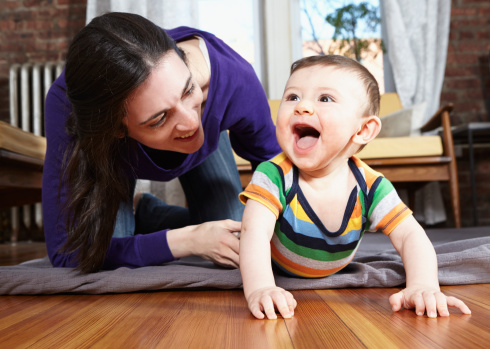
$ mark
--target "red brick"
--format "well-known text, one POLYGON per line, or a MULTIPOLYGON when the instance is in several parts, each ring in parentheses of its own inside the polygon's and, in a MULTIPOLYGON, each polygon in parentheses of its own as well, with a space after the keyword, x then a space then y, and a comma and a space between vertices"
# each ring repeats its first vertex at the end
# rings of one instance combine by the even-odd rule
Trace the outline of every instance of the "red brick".
POLYGON ((476 103, 469 101, 467 102, 459 102, 455 104, 455 109, 454 111, 455 113, 463 111, 480 112, 481 109, 479 105, 476 103))
MULTIPOLYGON (((459 32, 459 38, 460 40, 467 39, 475 39, 476 35, 475 33, 471 31, 465 31, 467 30, 459 32)), ((460 42, 456 43, 459 44, 459 43, 460 42)))
POLYGON ((451 77, 457 77, 472 76, 477 75, 478 70, 477 68, 472 66, 462 67, 458 65, 450 65, 452 66, 447 65, 446 68, 445 72, 445 76, 446 78, 451 77))
POLYGON ((486 7, 488 8, 479 8, 478 13, 478 15, 484 17, 488 18, 490 15, 490 7, 486 7))
POLYGON ((73 5, 75 6, 77 4, 81 5, 85 5, 86 7, 87 1, 88 0, 57 0, 58 5, 73 5))
POLYGON ((448 102, 453 101, 457 99, 457 94, 453 92, 444 92, 444 90, 441 94, 441 101, 443 101, 448 102))
POLYGON ((478 60, 478 56, 477 54, 458 53, 458 54, 447 55, 447 64, 450 65, 454 64, 457 65, 466 64, 470 64, 474 65, 478 60))
POLYGON ((49 31, 45 32, 40 32, 37 36, 38 39, 41 40, 66 40, 67 35, 66 34, 65 32, 59 31, 49 31))
POLYGON ((53 4, 53 0, 24 0, 22 3, 23 6, 27 8, 39 7, 48 6, 52 6, 53 4))
POLYGON ((0 22, 0 30, 4 32, 10 31, 14 31, 19 29, 19 24, 13 21, 2 21, 4 22, 0 22))
POLYGON ((462 51, 469 52, 467 51, 476 52, 481 52, 485 50, 487 43, 481 40, 477 40, 479 41, 463 41, 459 43, 459 49, 462 51))
POLYGON ((484 104, 479 102, 483 100, 483 97, 481 89, 480 88, 478 89, 469 89, 465 91, 464 95, 465 97, 475 101, 475 103, 477 103, 484 104))
POLYGON ((69 13, 68 9, 54 8, 49 8, 45 9, 42 9, 38 11, 37 12, 37 18, 40 19, 45 19, 47 18, 51 20, 61 17, 68 17, 69 13))
POLYGON ((37 21, 36 29, 39 30, 50 30, 54 29, 54 22, 51 20, 47 21, 37 21))
POLYGON ((457 19, 451 18, 450 25, 451 30, 458 30, 470 28, 483 28, 487 26, 489 21, 485 18, 474 17, 470 19, 457 19))
POLYGON ((451 11, 451 18, 452 18, 456 16, 475 16, 477 13, 477 9, 475 8, 452 8, 451 11))
POLYGON ((0 2, 1 6, 1 11, 3 12, 7 10, 14 10, 20 7, 21 6, 20 1, 16 0, 5 1, 5 0, 0 2))
POLYGON ((28 33, 8 32, 4 34, 4 40, 9 41, 13 41, 17 42, 19 41, 30 40, 34 39, 34 33, 30 32, 28 33))
MULTIPOLYGON (((476 33, 476 38, 481 40, 490 40, 490 27, 488 31, 484 31, 476 33)), ((487 51, 490 43, 487 41, 486 46, 487 51)))

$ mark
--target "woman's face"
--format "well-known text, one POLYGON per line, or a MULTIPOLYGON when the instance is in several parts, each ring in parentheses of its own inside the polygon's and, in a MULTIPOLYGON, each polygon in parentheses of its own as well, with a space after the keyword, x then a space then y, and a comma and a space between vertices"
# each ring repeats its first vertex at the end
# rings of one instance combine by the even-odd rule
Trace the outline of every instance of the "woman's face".
POLYGON ((127 113, 123 120, 127 127, 129 137, 153 149, 173 151, 187 154, 195 152, 201 147, 204 141, 204 134, 201 119, 201 105, 203 101, 203 95, 199 86, 193 78, 188 68, 176 52, 169 52, 154 69, 146 81, 141 85, 129 96, 126 107, 127 113))

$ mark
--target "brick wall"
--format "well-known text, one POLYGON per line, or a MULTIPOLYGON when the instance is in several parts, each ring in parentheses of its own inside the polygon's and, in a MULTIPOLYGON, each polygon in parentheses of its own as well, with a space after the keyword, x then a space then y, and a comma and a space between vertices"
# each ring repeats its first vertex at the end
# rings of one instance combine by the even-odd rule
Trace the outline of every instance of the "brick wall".
POLYGON ((9 121, 9 108, 8 85, 9 67, 15 63, 56 61, 64 59, 71 38, 85 25, 87 0, 0 0, 0 120, 9 121))
POLYGON ((489 121, 489 117, 485 108, 482 92, 478 60, 479 56, 490 53, 490 0, 452 0, 449 45, 446 66, 445 78, 442 92, 441 101, 456 103, 453 118, 453 124, 461 124, 466 122, 489 121))
MULTIPOLYGON (((87 0, 0 0, 0 120, 9 121, 9 68, 13 63, 40 62, 63 60, 66 54, 67 48, 72 37, 85 25, 87 0)), ((10 217, 9 210, 1 210, 0 215, 0 242, 9 240, 10 233, 10 217)), ((28 234, 28 237, 35 240, 44 238, 42 232, 27 232, 21 228, 19 239, 24 240, 28 234)))
MULTIPOLYGON (((455 104, 452 120, 453 125, 482 121, 490 121, 489 111, 486 110, 482 89, 481 75, 478 62, 480 56, 490 54, 490 0, 452 0, 449 44, 444 82, 441 99, 441 104, 451 102, 455 104)), ((475 157, 477 202, 479 221, 479 225, 490 226, 490 183, 487 178, 490 171, 490 148, 488 145, 475 149, 475 157)), ((462 156, 458 157, 458 167, 463 226, 473 226, 473 216, 470 175, 467 149, 463 148, 462 156)))

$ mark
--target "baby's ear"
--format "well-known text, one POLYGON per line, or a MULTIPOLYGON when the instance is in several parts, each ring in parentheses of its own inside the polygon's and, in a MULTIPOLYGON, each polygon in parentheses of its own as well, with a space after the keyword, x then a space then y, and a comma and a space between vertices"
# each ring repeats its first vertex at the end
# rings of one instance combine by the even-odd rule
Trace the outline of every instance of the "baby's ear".
POLYGON ((374 139, 379 133, 381 129, 381 121, 379 117, 373 115, 363 119, 363 125, 359 128, 357 132, 353 138, 354 143, 361 145, 365 145, 374 139))

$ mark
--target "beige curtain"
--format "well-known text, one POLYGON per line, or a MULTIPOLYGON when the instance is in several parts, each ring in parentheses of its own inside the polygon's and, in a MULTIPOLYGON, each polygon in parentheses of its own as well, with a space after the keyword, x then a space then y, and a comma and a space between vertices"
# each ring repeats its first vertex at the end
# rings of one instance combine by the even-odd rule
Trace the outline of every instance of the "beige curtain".
MULTIPOLYGON (((430 118, 439 108, 447 54, 451 4, 451 0, 380 0, 383 25, 383 39, 387 49, 387 54, 395 89, 401 100, 404 108, 426 102, 426 110, 422 124, 430 118)), ((416 210, 415 215, 418 220, 431 225, 447 220, 438 182, 429 183, 424 189, 416 193, 416 210)))
POLYGON ((169 29, 179 26, 183 26, 198 27, 198 15, 197 17, 198 4, 197 0, 87 0, 87 23, 94 17, 107 12, 124 12, 135 13, 141 15, 164 28, 169 29))

